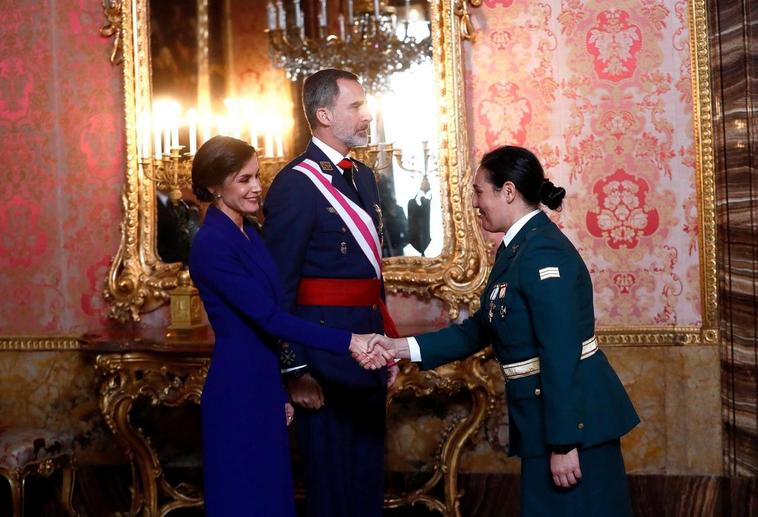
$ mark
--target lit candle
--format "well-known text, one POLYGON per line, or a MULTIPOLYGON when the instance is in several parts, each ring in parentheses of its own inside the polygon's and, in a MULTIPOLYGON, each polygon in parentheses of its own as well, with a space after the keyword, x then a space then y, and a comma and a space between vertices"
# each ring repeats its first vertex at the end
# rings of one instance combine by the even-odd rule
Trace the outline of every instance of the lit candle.
POLYGON ((279 29, 284 30, 286 29, 286 12, 284 8, 282 0, 277 0, 276 5, 276 9, 278 16, 278 23, 279 29))
POLYGON ((266 6, 267 15, 268 23, 268 30, 275 30, 277 25, 277 14, 276 9, 273 3, 269 1, 266 6))
POLYGON ((164 137, 163 144, 163 151, 166 155, 170 153, 170 126, 166 118, 162 119, 164 137))
POLYGON ((379 4, 379 0, 374 0, 374 5, 375 17, 377 21, 379 20, 380 12, 379 4))
POLYGON ((302 14, 300 6, 300 0, 293 0, 294 12, 295 23, 298 28, 302 28, 304 24, 303 23, 302 14))
POLYGON ((254 147, 258 152, 258 136, 254 121, 251 119, 249 123, 250 138, 250 142, 253 148, 254 147))
POLYGON ((196 110, 193 108, 188 111, 189 138, 189 151, 190 155, 196 154, 197 146, 197 125, 196 110))
POLYGON ((274 152, 274 147, 273 136, 270 128, 268 128, 265 135, 264 150, 264 156, 269 157, 273 156, 274 152))
POLYGON ((340 38, 345 41, 345 20, 344 15, 340 13, 338 16, 338 21, 340 38))
POLYGON ((326 27, 327 25, 327 9, 326 0, 320 0, 321 11, 319 16, 320 26, 322 27, 326 27))
POLYGON ((278 157, 282 157, 284 156, 283 149, 283 140, 281 131, 277 131, 276 136, 276 156, 278 157))
POLYGON ((171 147, 179 147, 179 125, 177 120, 173 118, 171 126, 171 147))
POLYGON ((347 6, 347 10, 348 16, 347 15, 348 24, 351 25, 353 24, 353 0, 348 0, 347 6))
POLYGON ((162 152, 161 147, 161 131, 160 127, 154 119, 153 129, 154 139, 154 147, 155 147, 154 151, 156 159, 161 159, 162 152))
POLYGON ((148 114, 144 111, 141 115, 140 122, 138 126, 140 146, 139 154, 141 159, 147 159, 150 155, 149 151, 150 141, 150 123, 148 114))

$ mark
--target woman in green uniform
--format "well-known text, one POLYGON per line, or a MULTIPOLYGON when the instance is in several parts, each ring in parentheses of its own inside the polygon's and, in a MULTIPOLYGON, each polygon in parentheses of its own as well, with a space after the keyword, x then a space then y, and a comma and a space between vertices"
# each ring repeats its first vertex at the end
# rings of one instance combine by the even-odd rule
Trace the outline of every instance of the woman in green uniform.
POLYGON ((411 359, 427 370, 472 355, 491 343, 504 372, 509 423, 509 454, 522 457, 522 516, 631 516, 631 505, 619 439, 640 421, 617 375, 598 346, 594 331, 593 293, 590 275, 577 249, 539 207, 559 209, 566 191, 547 180, 538 159, 527 149, 505 145, 484 155, 474 181, 474 206, 478 209, 484 229, 490 232, 506 232, 481 300, 481 308, 461 324, 411 338, 383 339, 386 348, 394 348, 396 356, 411 359))

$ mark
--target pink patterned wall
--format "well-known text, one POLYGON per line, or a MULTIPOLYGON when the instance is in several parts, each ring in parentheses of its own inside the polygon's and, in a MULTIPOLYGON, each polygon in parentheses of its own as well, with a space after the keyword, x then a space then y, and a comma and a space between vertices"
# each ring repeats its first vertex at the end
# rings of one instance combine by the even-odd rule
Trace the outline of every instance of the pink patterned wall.
POLYGON ((467 94, 474 160, 491 148, 504 143, 532 148, 541 160, 551 180, 569 191, 562 212, 553 215, 581 251, 593 275, 597 319, 602 326, 645 326, 698 325, 701 321, 700 276, 698 253, 698 229, 687 1, 655 0, 605 2, 572 0, 537 2, 526 0, 485 0, 481 7, 473 11, 479 33, 476 43, 466 47, 467 94))
POLYGON ((121 70, 108 62, 111 42, 99 36, 97 30, 104 22, 101 3, 88 0, 49 2, 0 0, 0 192, 0 292, 5 297, 0 305, 0 334, 43 333, 69 333, 100 324, 104 314, 101 292, 109 261, 118 245, 118 227, 121 217, 120 199, 124 159, 121 70))

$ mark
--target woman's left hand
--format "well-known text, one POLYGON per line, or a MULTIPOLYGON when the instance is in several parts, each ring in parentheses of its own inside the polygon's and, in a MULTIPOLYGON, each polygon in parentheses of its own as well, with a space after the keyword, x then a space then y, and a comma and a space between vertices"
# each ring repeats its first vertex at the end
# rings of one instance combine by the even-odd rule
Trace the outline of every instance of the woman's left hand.
POLYGON ((551 453, 550 464, 551 472, 555 485, 565 488, 568 488, 578 483, 581 478, 581 473, 579 461, 578 452, 575 448, 565 454, 551 453))
POLYGON ((292 422, 294 418, 294 414, 295 412, 294 408, 292 404, 286 401, 285 405, 286 425, 289 426, 292 422))

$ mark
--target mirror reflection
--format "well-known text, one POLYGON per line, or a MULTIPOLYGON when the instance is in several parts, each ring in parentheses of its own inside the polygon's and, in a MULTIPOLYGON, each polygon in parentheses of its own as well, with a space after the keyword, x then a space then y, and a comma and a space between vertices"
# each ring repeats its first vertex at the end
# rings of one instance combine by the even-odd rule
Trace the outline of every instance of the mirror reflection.
MULTIPOLYGON (((400 43, 397 51, 409 54, 396 59, 393 69, 377 79, 382 64, 374 60, 364 70, 352 69, 365 80, 373 118, 369 148, 383 150, 372 165, 376 174, 384 222, 383 256, 438 256, 444 248, 438 165, 438 105, 431 52, 430 7, 426 0, 301 2, 297 0, 273 3, 220 0, 150 0, 150 49, 153 105, 152 116, 142 115, 141 157, 165 157, 180 146, 178 154, 187 160, 205 140, 218 133, 247 140, 259 151, 259 155, 273 170, 301 152, 307 144, 307 126, 302 116, 299 95, 301 81, 275 51, 275 39, 280 45, 284 39, 313 47, 320 41, 335 53, 340 40, 340 60, 350 62, 351 45, 359 46, 362 38, 373 37, 371 21, 378 18, 400 43), (284 69, 293 82, 284 82, 275 66, 284 69)), ((157 253, 164 262, 186 262, 191 241, 199 225, 203 208, 186 188, 169 190, 164 182, 156 182, 156 203, 157 253)), ((359 159, 372 154, 358 148, 353 152, 359 159)))

